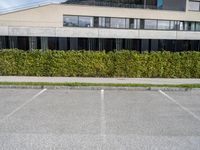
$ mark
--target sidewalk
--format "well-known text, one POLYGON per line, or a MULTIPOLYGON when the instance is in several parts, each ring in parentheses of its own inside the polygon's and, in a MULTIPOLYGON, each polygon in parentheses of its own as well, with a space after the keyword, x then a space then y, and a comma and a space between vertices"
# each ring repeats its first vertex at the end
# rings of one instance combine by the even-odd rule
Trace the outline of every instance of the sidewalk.
POLYGON ((107 84, 111 83, 120 84, 145 84, 168 85, 190 84, 200 84, 200 79, 171 79, 153 78, 94 78, 70 77, 34 77, 16 76, 0 76, 0 82, 40 82, 59 83, 75 83, 73 82, 82 83, 103 83, 107 84))

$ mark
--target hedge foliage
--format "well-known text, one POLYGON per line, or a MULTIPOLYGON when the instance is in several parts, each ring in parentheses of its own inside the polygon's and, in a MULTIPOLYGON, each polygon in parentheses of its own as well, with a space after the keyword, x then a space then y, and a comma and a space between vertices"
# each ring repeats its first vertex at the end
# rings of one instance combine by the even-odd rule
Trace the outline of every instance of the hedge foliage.
POLYGON ((68 76, 75 77, 73 76, 90 77, 130 77, 139 78, 143 77, 154 78, 154 77, 158 78, 200 78, 200 52, 177 52, 173 53, 169 52, 159 52, 145 53, 141 54, 137 52, 133 51, 128 51, 124 50, 112 52, 96 51, 40 51, 42 50, 26 51, 16 50, 10 49, 12 50, 0 50, 0 75, 7 76, 7 75, 28 76, 68 76))

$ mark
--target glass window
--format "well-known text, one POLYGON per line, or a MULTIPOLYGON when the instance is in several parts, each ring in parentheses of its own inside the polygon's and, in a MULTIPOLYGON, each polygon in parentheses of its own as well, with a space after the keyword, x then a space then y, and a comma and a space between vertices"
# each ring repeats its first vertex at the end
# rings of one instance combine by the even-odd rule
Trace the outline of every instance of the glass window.
POLYGON ((144 26, 145 24, 144 28, 147 29, 157 29, 157 20, 145 20, 145 22, 144 26))
POLYGON ((170 21, 170 30, 175 30, 176 29, 175 22, 176 21, 170 21))
POLYGON ((175 30, 180 30, 180 21, 175 21, 175 30))
POLYGON ((190 27, 191 31, 195 31, 195 22, 191 22, 190 25, 190 27))
POLYGON ((179 31, 180 30, 184 30, 184 22, 180 21, 179 31))
POLYGON ((189 22, 184 22, 184 30, 186 31, 190 30, 189 27, 189 22))
POLYGON ((196 31, 200 31, 200 22, 196 22, 196 31))
POLYGON ((130 29, 134 29, 134 19, 130 19, 129 24, 130 29))
POLYGON ((168 30, 170 25, 170 21, 165 21, 159 20, 158 23, 158 29, 168 30))
POLYGON ((94 27, 99 27, 99 17, 94 17, 94 27))
POLYGON ((79 19, 79 26, 82 27, 93 27, 93 17, 84 17, 80 16, 79 19))
MULTIPOLYGON (((140 29, 140 19, 134 19, 134 28, 136 29, 140 29)), ((144 19, 142 23, 143 23, 143 27, 144 25, 144 19)))
POLYGON ((129 23, 130 25, 129 20, 130 19, 125 19, 125 28, 128 29, 129 29, 129 23))
POLYGON ((187 31, 194 31, 195 29, 195 22, 184 22, 184 30, 187 31))
POLYGON ((194 1, 189 1, 189 10, 195 11, 199 11, 200 9, 200 2, 194 1))
POLYGON ((145 25, 145 20, 144 19, 140 19, 140 29, 144 29, 145 25))
POLYGON ((146 4, 145 8, 150 8, 154 9, 157 8, 157 0, 146 0, 145 2, 144 0, 145 6, 146 4))
POLYGON ((157 7, 158 9, 162 9, 163 8, 164 0, 157 0, 157 7))
POLYGON ((106 28, 110 28, 110 18, 106 17, 105 20, 105 26, 106 28))
POLYGON ((79 26, 78 25, 78 16, 64 16, 64 26, 75 27, 79 26))
POLYGON ((117 18, 111 18, 111 27, 114 28, 125 28, 125 19, 117 18))
POLYGON ((99 27, 105 27, 105 17, 99 17, 99 27))

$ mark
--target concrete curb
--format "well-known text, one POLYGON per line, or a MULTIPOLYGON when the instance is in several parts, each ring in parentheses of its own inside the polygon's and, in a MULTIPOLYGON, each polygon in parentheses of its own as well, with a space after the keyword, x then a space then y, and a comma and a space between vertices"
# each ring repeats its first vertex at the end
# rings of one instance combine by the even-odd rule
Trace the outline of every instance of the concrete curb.
POLYGON ((0 85, 0 88, 4 88, 19 89, 45 89, 43 88, 50 89, 64 89, 87 90, 102 90, 100 89, 109 90, 121 90, 138 91, 156 91, 160 90, 165 91, 187 91, 200 90, 200 88, 183 88, 167 87, 120 87, 104 86, 35 86, 19 85, 0 85))

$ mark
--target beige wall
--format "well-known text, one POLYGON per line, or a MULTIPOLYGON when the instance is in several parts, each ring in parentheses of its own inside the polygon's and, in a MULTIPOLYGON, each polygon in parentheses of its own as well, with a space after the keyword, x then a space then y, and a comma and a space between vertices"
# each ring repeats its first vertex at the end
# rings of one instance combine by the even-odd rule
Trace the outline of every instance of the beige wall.
POLYGON ((63 14, 76 15, 98 16, 123 17, 132 18, 142 18, 157 19, 178 20, 199 21, 200 21, 200 13, 198 12, 193 12, 189 11, 187 12, 169 11, 151 10, 145 9, 147 10, 141 9, 132 9, 120 8, 100 7, 82 6, 74 5, 70 5, 50 4, 52 5, 43 6, 26 10, 0 15, 0 26, 22 26, 49 27, 62 27, 63 25, 63 14))

